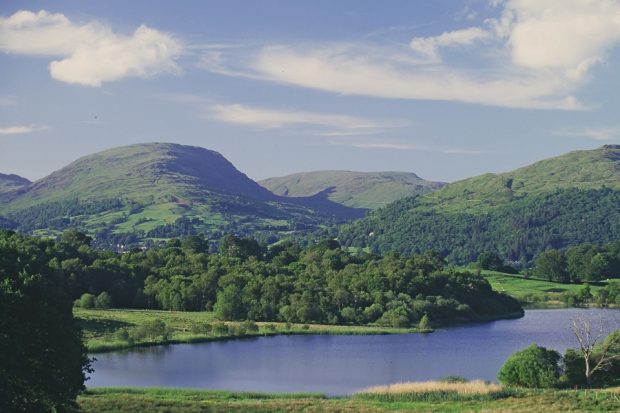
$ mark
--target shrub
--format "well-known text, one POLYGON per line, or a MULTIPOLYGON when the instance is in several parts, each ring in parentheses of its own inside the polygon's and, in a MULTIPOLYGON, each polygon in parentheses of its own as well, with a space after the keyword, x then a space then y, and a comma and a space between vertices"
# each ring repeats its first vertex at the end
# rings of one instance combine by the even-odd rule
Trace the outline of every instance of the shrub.
POLYGON ((557 351, 547 349, 533 344, 525 349, 511 355, 499 371, 498 378, 501 383, 508 386, 516 386, 530 388, 548 388, 555 387, 558 383, 560 375, 560 369, 558 363, 561 357, 557 351))
POLYGON ((110 308, 112 302, 111 297, 108 293, 104 291, 96 297, 94 304, 95 308, 102 309, 106 309, 110 308))
POLYGON ((213 332, 217 335, 225 335, 229 333, 229 329, 228 325, 222 322, 218 322, 218 323, 213 324, 213 332))
POLYGON ((249 320, 242 322, 242 327, 244 328, 247 333, 256 333, 259 331, 259 327, 258 326, 254 321, 249 320))
POLYGON ((213 331, 213 327, 211 324, 203 322, 199 322, 201 323, 196 323, 191 326, 191 331, 196 334, 209 334, 213 331))
POLYGON ((427 314, 424 314, 420 320, 418 325, 418 329, 423 332, 431 330, 430 329, 430 320, 427 314))
POLYGON ((85 293, 79 298, 79 299, 74 302, 74 306, 83 308, 87 309, 91 309, 95 307, 95 302, 96 298, 93 294, 85 293))

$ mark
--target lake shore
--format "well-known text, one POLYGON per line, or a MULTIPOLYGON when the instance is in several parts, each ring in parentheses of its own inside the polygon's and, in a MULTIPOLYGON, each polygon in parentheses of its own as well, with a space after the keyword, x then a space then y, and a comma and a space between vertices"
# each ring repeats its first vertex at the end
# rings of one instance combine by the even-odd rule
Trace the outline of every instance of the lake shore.
POLYGON ((101 353, 126 349, 170 344, 195 343, 281 335, 374 335, 424 333, 431 333, 432 329, 421 331, 417 328, 400 328, 377 326, 361 326, 283 323, 277 322, 257 322, 258 331, 241 331, 243 323, 235 322, 227 322, 222 324, 233 327, 224 332, 195 333, 195 326, 205 323, 214 324, 219 323, 210 312, 182 312, 151 310, 129 310, 125 309, 89 310, 76 308, 73 313, 83 330, 84 338, 89 353, 101 353), (156 337, 134 342, 117 339, 117 333, 120 329, 132 328, 157 319, 162 320, 169 329, 169 337, 156 337))
POLYGON ((482 411, 522 412, 543 411, 548 413, 571 411, 616 411, 620 409, 620 388, 584 390, 516 390, 507 392, 505 396, 493 399, 468 400, 418 401, 389 401, 369 400, 354 396, 328 398, 323 394, 285 393, 257 393, 160 388, 156 389, 116 388, 91 388, 78 397, 78 405, 84 413, 131 413, 173 411, 177 413, 202 412, 216 411, 221 412, 286 412, 309 411, 332 412, 381 412, 385 411, 434 412, 459 412, 482 411))

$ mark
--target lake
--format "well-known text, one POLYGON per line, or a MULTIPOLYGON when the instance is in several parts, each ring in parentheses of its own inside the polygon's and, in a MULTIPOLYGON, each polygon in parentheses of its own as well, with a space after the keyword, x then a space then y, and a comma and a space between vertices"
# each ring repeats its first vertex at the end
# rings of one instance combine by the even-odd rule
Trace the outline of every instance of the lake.
POLYGON ((180 387, 245 391, 278 392, 319 392, 331 395, 343 395, 368 386, 406 381, 432 380, 452 375, 496 381, 497 372, 509 355, 533 343, 563 352, 576 344, 570 329, 571 319, 577 316, 601 317, 617 328, 620 322, 620 310, 586 309, 556 309, 552 310, 527 310, 523 318, 457 326, 429 334, 342 336, 319 335, 281 336, 253 338, 194 344, 181 344, 144 348, 96 355, 95 370, 87 386, 180 387))

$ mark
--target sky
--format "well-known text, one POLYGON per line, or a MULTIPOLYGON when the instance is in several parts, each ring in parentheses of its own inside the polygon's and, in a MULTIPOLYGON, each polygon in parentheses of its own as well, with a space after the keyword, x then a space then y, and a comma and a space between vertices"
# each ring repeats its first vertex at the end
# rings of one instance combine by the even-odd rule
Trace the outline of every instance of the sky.
POLYGON ((143 142, 174 142, 217 150, 254 180, 312 170, 409 171, 429 180, 453 181, 488 172, 504 172, 565 152, 620 143, 620 0, 529 0, 337 1, 327 0, 195 1, 4 1, 0 3, 0 171, 38 179, 80 157, 107 148, 143 142))

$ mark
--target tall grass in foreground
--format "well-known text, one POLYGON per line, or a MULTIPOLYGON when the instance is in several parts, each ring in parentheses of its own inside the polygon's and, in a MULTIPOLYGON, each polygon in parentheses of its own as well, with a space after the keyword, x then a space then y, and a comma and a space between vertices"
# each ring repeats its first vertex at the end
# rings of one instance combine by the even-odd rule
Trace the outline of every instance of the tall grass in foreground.
POLYGON ((472 381, 438 381, 408 382, 377 386, 360 390, 354 394, 355 398, 369 399, 373 400, 390 402, 395 401, 424 401, 428 402, 445 401, 489 400, 507 397, 510 393, 500 385, 488 383, 481 380, 476 380, 472 381))

